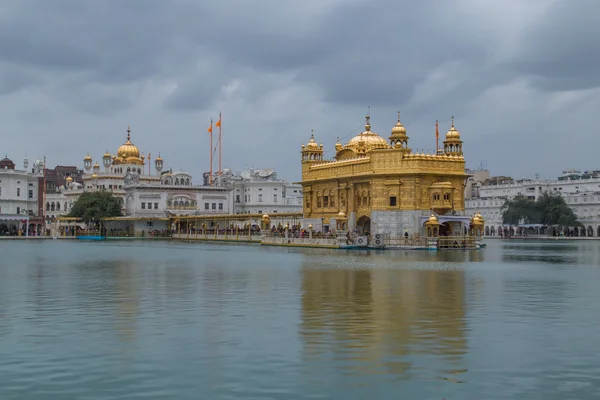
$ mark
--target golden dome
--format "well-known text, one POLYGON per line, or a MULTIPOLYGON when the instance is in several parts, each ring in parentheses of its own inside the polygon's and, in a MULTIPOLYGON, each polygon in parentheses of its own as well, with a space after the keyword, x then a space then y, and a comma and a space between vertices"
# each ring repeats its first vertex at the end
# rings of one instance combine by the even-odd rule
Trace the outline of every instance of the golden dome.
POLYGON ((84 161, 90 161, 92 160, 91 156, 88 155, 90 154, 87 155, 84 157, 84 161))
POLYGON ((163 161, 163 160, 160 155, 160 152, 158 156, 155 160, 156 161, 163 161))
POLYGON ((263 213, 262 219, 264 222, 269 221, 270 221, 270 219, 269 215, 265 213, 264 215, 263 213))
POLYGON ((343 210, 339 212, 338 215, 338 219, 345 219, 346 217, 346 215, 344 211, 343 210))
POLYGON ((340 143, 339 138, 338 136, 335 146, 336 151, 339 151, 343 149, 343 145, 340 143))
POLYGON ((392 136, 405 136, 407 131, 400 121, 400 112, 398 112, 398 118, 397 123, 392 129, 392 133, 391 131, 392 136))
POLYGON ((97 174, 94 172, 92 175, 92 179, 96 179, 97 178, 97 174))
POLYGON ((385 149, 389 148, 388 142, 382 137, 375 133, 371 131, 370 121, 370 117, 367 115, 366 120, 365 131, 358 135, 352 138, 344 147, 345 148, 353 149, 357 153, 358 148, 364 146, 366 153, 374 149, 385 149))
POLYGON ((319 149, 319 145, 317 143, 314 139, 314 132, 315 131, 311 130, 311 137, 307 145, 306 146, 307 149, 312 150, 317 150, 319 149))
POLYGON ((111 158, 111 155, 108 151, 108 150, 104 153, 103 158, 111 158))
POLYGON ((426 224, 430 225, 434 225, 439 224, 439 222, 436 216, 432 213, 428 220, 427 219, 426 224))
POLYGON ((114 158, 114 163, 119 164, 125 164, 143 165, 143 162, 140 157, 140 152, 138 148, 131 141, 130 128, 128 125, 127 134, 127 139, 125 143, 119 147, 116 154, 116 158, 114 158))
POLYGON ((98 163, 95 163, 93 166, 93 168, 99 168, 100 167, 98 163))
POLYGON ((67 184, 70 184, 73 180, 74 179, 70 176, 67 176, 66 181, 67 184))
POLYGON ((447 133, 446 136, 446 140, 460 140, 460 134, 458 130, 454 127, 454 117, 452 117, 452 125, 450 129, 447 133))

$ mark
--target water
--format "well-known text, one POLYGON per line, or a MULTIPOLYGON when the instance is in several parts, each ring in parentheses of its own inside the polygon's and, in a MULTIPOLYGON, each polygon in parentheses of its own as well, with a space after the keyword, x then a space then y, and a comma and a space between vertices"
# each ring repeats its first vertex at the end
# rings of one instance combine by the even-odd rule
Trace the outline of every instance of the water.
POLYGON ((158 242, 81 242, 53 241, 0 241, 0 399, 301 399, 590 399, 600 395, 600 335, 597 327, 600 314, 600 241, 535 243, 488 241, 488 249, 471 252, 354 252, 158 242))

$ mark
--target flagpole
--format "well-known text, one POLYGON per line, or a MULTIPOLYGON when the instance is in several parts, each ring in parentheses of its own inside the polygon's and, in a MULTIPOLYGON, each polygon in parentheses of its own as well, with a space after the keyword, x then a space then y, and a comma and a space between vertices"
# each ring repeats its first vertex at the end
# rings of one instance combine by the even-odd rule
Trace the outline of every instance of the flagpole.
POLYGON ((221 113, 220 111, 219 118, 219 176, 223 175, 222 174, 222 118, 221 113))
POLYGON ((438 154, 439 150, 439 135, 438 120, 436 120, 436 155, 438 154))
POLYGON ((212 130, 212 118, 211 118, 209 131, 210 135, 210 163, 209 182, 209 186, 212 186, 213 172, 213 149, 212 130))

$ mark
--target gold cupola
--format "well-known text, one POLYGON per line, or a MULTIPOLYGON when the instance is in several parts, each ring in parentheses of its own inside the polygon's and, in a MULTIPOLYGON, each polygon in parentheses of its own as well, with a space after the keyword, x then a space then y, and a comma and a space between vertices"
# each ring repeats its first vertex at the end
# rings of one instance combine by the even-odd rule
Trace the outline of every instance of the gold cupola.
POLYGON ((131 141, 131 130, 128 125, 127 134, 127 138, 126 142, 119 147, 117 151, 115 161, 114 159, 114 164, 124 164, 143 165, 143 161, 140 157, 140 152, 138 148, 131 141))
POLYGON ((392 128, 391 135, 389 138, 392 149, 393 148, 406 150, 408 153, 411 150, 407 147, 408 145, 408 138, 406 128, 402 124, 400 120, 400 111, 398 111, 398 119, 396 125, 392 128))
POLYGON ((356 154, 363 153, 367 153, 373 150, 378 149, 385 149, 389 148, 388 142, 382 137, 376 133, 371 131, 370 116, 367 115, 366 118, 365 131, 354 137, 344 146, 344 149, 349 149, 353 150, 356 154))
POLYGON ((84 160, 84 168, 87 172, 88 171, 92 168, 92 159, 88 152, 88 154, 84 157, 83 162, 84 160))
POLYGON ((311 130, 311 137, 309 141, 305 146, 303 143, 301 150, 302 158, 302 162, 306 162, 323 161, 323 145, 318 145, 314 138, 314 130, 311 130))
POLYGON ((446 138, 443 143, 444 143, 444 153, 448 155, 457 156, 463 156, 462 145, 463 143, 459 131, 455 128, 454 123, 454 116, 452 116, 452 122, 450 130, 446 133, 446 138))
POLYGON ((337 152, 343 149, 343 145, 341 143, 339 139, 339 138, 338 136, 337 141, 335 145, 335 148, 336 152, 337 152))

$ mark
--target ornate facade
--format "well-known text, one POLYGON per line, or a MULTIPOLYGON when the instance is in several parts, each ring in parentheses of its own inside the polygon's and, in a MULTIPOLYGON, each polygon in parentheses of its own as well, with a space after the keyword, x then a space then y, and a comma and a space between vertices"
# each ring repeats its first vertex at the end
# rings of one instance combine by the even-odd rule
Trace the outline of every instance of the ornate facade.
POLYGON ((312 224, 316 230, 328 230, 341 221, 344 228, 364 233, 399 235, 424 234, 424 224, 433 212, 437 214, 440 224, 440 235, 462 235, 469 224, 471 218, 464 216, 464 192, 465 182, 469 175, 465 173, 465 160, 463 156, 461 135, 454 126, 454 119, 443 143, 443 147, 434 154, 414 153, 409 146, 409 138, 398 114, 398 122, 392 129, 388 141, 371 130, 370 117, 366 118, 365 131, 356 136, 344 145, 338 141, 335 146, 336 154, 334 160, 323 159, 323 145, 317 144, 313 134, 307 144, 302 146, 302 184, 304 196, 304 225, 312 224))

